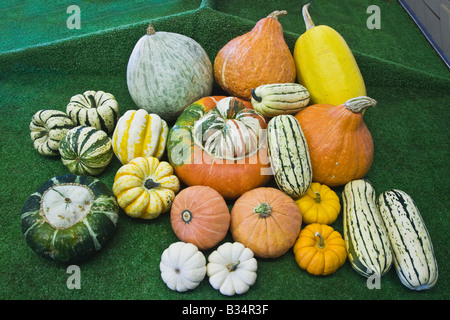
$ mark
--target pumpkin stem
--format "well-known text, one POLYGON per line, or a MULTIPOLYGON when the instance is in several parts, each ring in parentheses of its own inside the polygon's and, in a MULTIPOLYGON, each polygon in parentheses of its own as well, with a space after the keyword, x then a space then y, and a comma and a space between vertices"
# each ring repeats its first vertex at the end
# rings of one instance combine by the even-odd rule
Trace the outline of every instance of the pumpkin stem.
POLYGON ((320 204, 322 200, 321 201, 321 196, 319 192, 317 191, 315 191, 315 195, 316 197, 314 199, 315 203, 316 203, 320 204))
POLYGON ((261 217, 265 217, 270 216, 271 212, 271 208, 270 205, 265 202, 263 202, 254 209, 254 211, 255 213, 260 215, 261 217))
POLYGON ((232 272, 235 271, 240 263, 239 259, 237 262, 228 264, 227 266, 226 264, 226 267, 228 271, 228 272, 232 272))
POLYGON ((326 246, 324 240, 322 236, 318 231, 317 233, 316 231, 315 236, 319 237, 319 242, 317 246, 318 246, 318 248, 322 249, 326 246))
POLYGON ((153 23, 150 23, 148 29, 147 27, 146 33, 147 35, 151 35, 155 33, 156 32, 152 24, 153 23))
POLYGON ((346 109, 348 109, 355 113, 359 113, 364 112, 365 109, 369 107, 374 106, 376 105, 376 101, 373 99, 369 97, 365 96, 361 96, 347 100, 344 104, 346 109))
POLYGON ((287 15, 287 11, 285 10, 277 10, 273 12, 266 17, 272 18, 276 20, 278 20, 278 17, 282 16, 287 15))
POLYGON ((309 8, 310 3, 308 3, 304 5, 302 9, 302 13, 304 20, 306 28, 306 30, 308 30, 314 27, 315 27, 314 23, 308 11, 308 6, 309 8))
POLYGON ((262 101, 262 97, 257 96, 255 92, 255 89, 251 89, 251 95, 257 102, 261 102, 262 101))

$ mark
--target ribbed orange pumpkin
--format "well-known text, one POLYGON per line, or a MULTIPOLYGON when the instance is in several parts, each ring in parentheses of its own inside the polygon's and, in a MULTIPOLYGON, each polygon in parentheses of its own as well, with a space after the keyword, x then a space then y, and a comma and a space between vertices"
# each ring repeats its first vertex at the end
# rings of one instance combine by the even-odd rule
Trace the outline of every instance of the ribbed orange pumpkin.
POLYGON ((243 194, 235 203, 231 211, 231 225, 230 229, 234 240, 243 244, 252 250, 256 256, 263 258, 275 258, 280 256, 287 252, 294 244, 300 231, 302 220, 301 212, 293 199, 278 189, 267 187, 261 187, 249 191, 243 194))
POLYGON ((171 208, 171 225, 174 232, 181 241, 191 243, 195 245, 201 250, 209 249, 215 246, 224 239, 229 229, 230 223, 230 213, 227 205, 223 197, 215 190, 207 186, 192 186, 182 190, 175 198, 171 208))
POLYGON ((278 16, 288 14, 284 10, 282 11, 275 11, 265 18, 258 21, 251 31, 235 38, 228 42, 218 53, 214 62, 214 76, 217 83, 230 95, 249 101, 251 100, 251 90, 263 84, 276 83, 291 83, 296 81, 296 66, 291 52, 284 39, 283 30, 282 26, 278 20, 278 16))
POLYGON ((331 187, 343 185, 352 180, 362 178, 368 173, 373 161, 374 146, 372 137, 363 119, 364 110, 368 107, 376 105, 376 101, 368 97, 363 96, 352 99, 341 105, 319 104, 312 105, 304 109, 295 115, 301 126, 308 145, 313 175, 313 181, 321 183, 331 187))

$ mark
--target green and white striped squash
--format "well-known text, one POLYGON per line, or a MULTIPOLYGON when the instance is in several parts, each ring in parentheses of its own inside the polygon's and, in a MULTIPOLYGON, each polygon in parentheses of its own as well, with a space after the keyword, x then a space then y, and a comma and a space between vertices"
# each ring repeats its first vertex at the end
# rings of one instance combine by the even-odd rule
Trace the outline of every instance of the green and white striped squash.
POLYGON ((34 114, 29 126, 31 132, 30 134, 34 147, 41 155, 48 156, 54 156, 59 155, 59 146, 61 139, 65 136, 68 131, 74 127, 73 121, 71 119, 66 113, 58 110, 47 110, 40 110, 34 114))
POLYGON ((265 116, 269 117, 273 117, 277 115, 288 114, 293 114, 297 113, 309 105, 310 97, 309 91, 303 86, 297 83, 277 83, 275 84, 265 84, 251 90, 251 96, 252 94, 251 102, 254 108, 265 116))
POLYGON ((342 195, 343 201, 343 219, 344 239, 347 247, 348 257, 352 267, 357 273, 367 277, 374 275, 380 277, 387 273, 390 269, 392 265, 393 257, 392 251, 387 232, 385 228, 379 211, 376 202, 376 194, 374 189, 370 183, 362 179, 358 179, 350 182, 345 185, 342 195))
POLYGON ((413 199, 403 191, 399 190, 390 190, 381 194, 378 198, 379 209, 388 233, 394 256, 394 265, 398 276, 403 284, 408 288, 412 290, 424 290, 432 288, 436 283, 438 279, 438 267, 431 239, 425 224, 418 208, 413 199))
POLYGON ((158 115, 166 121, 171 121, 176 119, 186 107, 201 98, 211 94, 214 80, 212 64, 207 54, 200 44, 187 36, 175 33, 160 31, 156 32, 151 23, 146 34, 138 40, 130 56, 127 68, 127 83, 129 92, 137 107, 158 115))
POLYGON ((68 131, 66 135, 61 141, 59 148, 63 164, 68 168, 71 173, 81 175, 99 175, 107 166, 110 162, 114 154, 113 152, 111 140, 104 131, 91 127, 83 126, 79 126, 68 131))
POLYGON ((21 227, 27 243, 35 253, 42 257, 66 264, 82 262, 104 247, 114 232, 119 218, 119 206, 113 194, 104 183, 92 177, 68 174, 61 176, 55 177, 47 181, 28 197, 21 210, 21 227))
POLYGON ((69 115, 76 126, 84 125, 93 127, 99 130, 103 130, 108 134, 113 132, 120 115, 119 106, 115 98, 112 94, 101 91, 94 91, 87 91, 82 94, 78 94, 72 97, 66 108, 66 113, 69 115))
POLYGON ((308 146, 300 125, 293 115, 279 115, 272 118, 268 123, 267 134, 268 151, 273 174, 276 182, 279 188, 294 199, 298 198, 305 194, 310 186, 312 181, 312 171, 308 146))

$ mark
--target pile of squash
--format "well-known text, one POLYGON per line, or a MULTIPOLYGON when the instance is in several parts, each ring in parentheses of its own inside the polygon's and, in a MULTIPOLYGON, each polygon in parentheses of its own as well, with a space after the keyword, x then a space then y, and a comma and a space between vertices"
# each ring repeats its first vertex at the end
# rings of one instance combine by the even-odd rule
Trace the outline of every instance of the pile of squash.
MULTIPOLYGON (((356 271, 363 276, 383 276, 393 264, 403 284, 414 290, 430 289, 437 281, 438 271, 430 238, 417 207, 407 194, 399 190, 386 191, 377 198, 370 183, 364 179, 372 165, 374 150, 372 137, 363 119, 366 109, 375 105, 377 101, 367 96, 364 81, 355 59, 344 39, 329 26, 315 26, 308 12, 309 3, 302 8, 307 31, 299 37, 292 54, 284 40, 282 27, 278 19, 287 11, 277 11, 258 21, 252 30, 228 42, 217 54, 213 64, 199 43, 183 35, 155 30, 152 25, 137 43, 130 57, 127 70, 127 86, 138 110, 130 110, 120 116, 117 102, 110 93, 90 91, 72 98, 66 112, 42 110, 33 117, 30 127, 35 148, 43 155, 59 155, 72 174, 79 175, 99 175, 115 155, 122 165, 115 175, 112 191, 119 207, 129 216, 139 219, 154 219, 169 212, 171 228, 179 241, 172 244, 162 253, 160 267, 162 279, 170 289, 182 292, 196 288, 207 275, 213 287, 226 295, 243 294, 256 282, 257 259, 276 259, 292 249, 298 266, 312 275, 325 276, 334 273, 348 260, 356 271), (332 227, 341 211, 341 202, 333 187, 344 186, 342 205, 344 225, 343 236, 332 227), (212 96, 212 86, 215 80, 228 96, 212 96), (221 244, 230 231, 233 241, 221 244), (203 253, 207 250, 214 250, 207 259, 203 253), (273 178, 277 187, 267 185, 273 178)), ((30 209, 24 207, 22 218, 25 234, 32 234, 28 220, 30 209)), ((27 236, 29 243, 40 241, 27 236)))

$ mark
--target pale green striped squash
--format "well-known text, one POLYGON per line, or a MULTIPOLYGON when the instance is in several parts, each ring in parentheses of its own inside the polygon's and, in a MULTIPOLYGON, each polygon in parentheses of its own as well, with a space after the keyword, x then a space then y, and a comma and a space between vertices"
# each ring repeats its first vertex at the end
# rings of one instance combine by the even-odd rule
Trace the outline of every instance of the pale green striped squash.
POLYGON ((185 108, 201 98, 211 94, 214 80, 212 64, 205 50, 193 39, 180 34, 162 31, 156 31, 151 24, 147 30, 147 34, 141 37, 136 44, 130 56, 127 68, 127 83, 129 92, 137 107, 145 110, 149 113, 157 114, 166 121, 176 120, 185 108))
POLYGON ((378 203, 381 215, 389 235, 389 239, 393 250, 395 269, 402 283, 411 290, 424 290, 432 288, 436 283, 438 279, 438 267, 431 239, 423 219, 417 206, 412 198, 402 190, 390 190, 381 194, 378 198, 378 203))
POLYGON ((307 89, 303 86, 297 83, 277 83, 273 84, 265 84, 251 90, 252 97, 251 102, 254 108, 265 116, 269 117, 273 117, 277 115, 288 114, 293 114, 297 113, 306 107, 307 107, 310 100, 310 95, 307 89))
POLYGON ((354 270, 358 273, 366 277, 373 276, 382 276, 388 272, 392 265, 393 257, 389 239, 376 203, 376 197, 375 190, 368 181, 361 179, 350 181, 345 186, 342 194, 343 202, 343 219, 344 239, 346 244, 349 260, 354 270))
POLYGON ((40 110, 34 114, 29 126, 30 130, 30 134, 34 147, 41 155, 48 156, 54 156, 59 155, 59 146, 61 139, 65 136, 68 131, 74 127, 73 122, 69 116, 63 112, 58 110, 47 110, 40 110))
POLYGON ((93 128, 95 127, 79 126, 70 130, 61 141, 59 146, 59 150, 63 164, 68 168, 71 173, 82 175, 99 175, 107 166, 110 162, 114 154, 113 152, 111 140, 104 131, 93 128))
POLYGON ((68 174, 61 176, 55 177, 47 181, 28 197, 21 210, 21 227, 27 243, 35 253, 42 257, 66 264, 82 262, 104 247, 114 232, 119 218, 119 207, 113 194, 104 183, 92 177, 68 174))
POLYGON ((267 139, 270 162, 275 181, 280 189, 294 199, 298 198, 305 194, 312 182, 312 171, 308 146, 300 125, 293 115, 279 115, 274 117, 269 121, 267 131, 267 139))
POLYGON ((103 130, 108 134, 113 132, 120 115, 118 102, 112 94, 101 91, 94 91, 90 90, 72 97, 66 108, 66 113, 69 115, 76 126, 82 125, 94 127, 99 130, 103 130))

